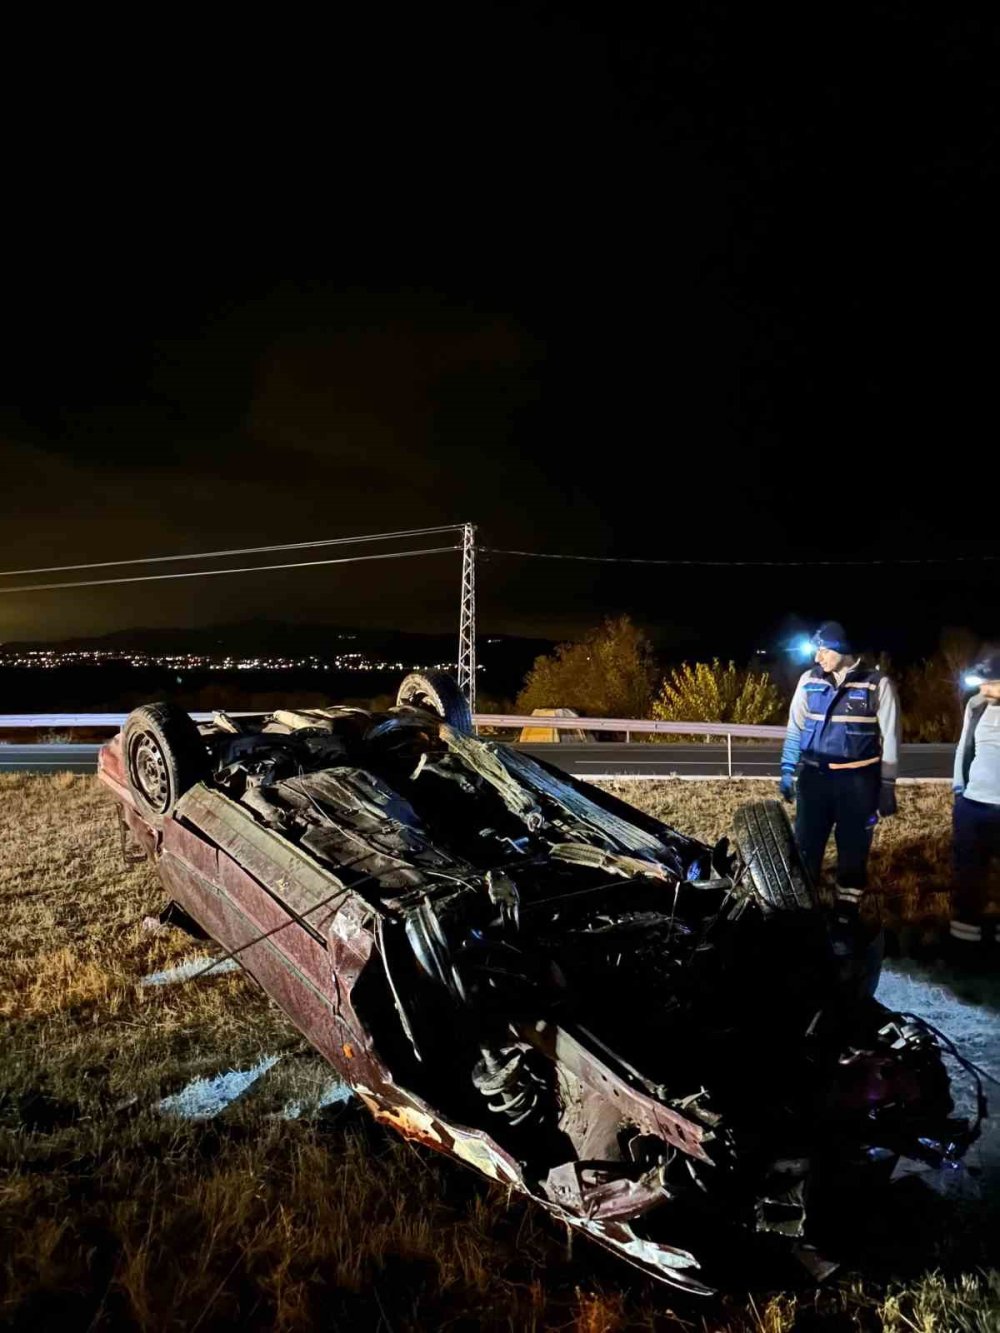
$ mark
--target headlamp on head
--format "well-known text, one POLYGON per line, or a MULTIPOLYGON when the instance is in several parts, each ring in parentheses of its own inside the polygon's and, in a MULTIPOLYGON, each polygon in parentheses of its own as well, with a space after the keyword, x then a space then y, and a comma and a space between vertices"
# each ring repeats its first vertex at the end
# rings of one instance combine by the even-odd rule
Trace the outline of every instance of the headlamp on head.
POLYGON ((964 685, 969 688, 978 688, 987 683, 1000 681, 1000 651, 986 653, 964 676, 964 685))
POLYGON ((852 650, 850 642, 844 627, 837 622, 824 622, 811 637, 810 644, 813 651, 824 649, 843 655, 849 654, 852 650))

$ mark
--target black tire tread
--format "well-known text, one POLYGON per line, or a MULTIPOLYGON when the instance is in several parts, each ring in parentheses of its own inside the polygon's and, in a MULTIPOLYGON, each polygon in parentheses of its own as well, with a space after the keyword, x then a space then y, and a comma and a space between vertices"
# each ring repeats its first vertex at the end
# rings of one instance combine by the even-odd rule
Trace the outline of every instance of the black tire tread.
POLYGON ((454 677, 443 671, 431 670, 411 673, 404 678, 397 693, 397 705, 424 706, 439 716, 456 731, 468 735, 473 732, 473 720, 468 701, 461 692, 454 677), (427 701, 422 705, 417 703, 421 699, 427 701))
POLYGON ((765 912, 815 910, 818 905, 818 899, 801 859, 785 809, 778 800, 754 801, 740 807, 734 819, 734 838, 747 867, 746 874, 749 887, 765 912))

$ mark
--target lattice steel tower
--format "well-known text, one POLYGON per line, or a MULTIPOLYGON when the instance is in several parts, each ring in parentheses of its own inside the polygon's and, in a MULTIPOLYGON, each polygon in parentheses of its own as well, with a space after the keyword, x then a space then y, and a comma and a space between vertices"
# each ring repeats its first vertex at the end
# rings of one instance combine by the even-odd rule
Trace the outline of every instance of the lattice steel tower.
POLYGON ((475 577, 475 526, 466 522, 462 529, 463 538, 462 549, 462 575, 458 667, 457 679, 459 687, 468 700, 471 711, 475 713, 476 699, 476 642, 475 577))

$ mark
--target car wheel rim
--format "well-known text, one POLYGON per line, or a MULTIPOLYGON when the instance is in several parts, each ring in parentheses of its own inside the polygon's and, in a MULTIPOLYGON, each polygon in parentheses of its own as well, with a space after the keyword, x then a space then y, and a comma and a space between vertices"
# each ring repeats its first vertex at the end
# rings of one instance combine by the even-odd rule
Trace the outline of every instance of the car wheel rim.
POLYGON ((433 696, 429 696, 423 692, 418 691, 411 694, 405 702, 411 706, 443 717, 443 711, 439 700, 433 696))
POLYGON ((163 753, 153 737, 143 733, 133 744, 131 759, 131 774, 138 790, 148 803, 159 813, 165 813, 169 800, 169 777, 163 753))

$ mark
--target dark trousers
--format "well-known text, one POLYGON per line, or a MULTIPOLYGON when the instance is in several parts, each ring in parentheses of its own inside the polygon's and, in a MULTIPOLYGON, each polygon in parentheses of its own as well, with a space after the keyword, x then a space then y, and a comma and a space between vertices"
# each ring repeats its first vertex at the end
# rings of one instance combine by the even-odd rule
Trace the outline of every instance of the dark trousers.
POLYGON ((795 834, 805 865, 814 882, 819 882, 824 853, 831 831, 835 833, 837 856, 837 883, 845 887, 863 889, 867 881, 867 863, 873 830, 877 819, 881 764, 874 764, 862 769, 827 770, 803 763, 798 780, 795 834))
POLYGON ((953 917, 961 921, 972 923, 980 922, 988 901, 988 877, 991 859, 1000 856, 1000 805, 972 801, 958 793, 955 798, 953 814, 953 857, 955 880, 955 891, 953 897, 953 917))

